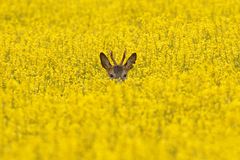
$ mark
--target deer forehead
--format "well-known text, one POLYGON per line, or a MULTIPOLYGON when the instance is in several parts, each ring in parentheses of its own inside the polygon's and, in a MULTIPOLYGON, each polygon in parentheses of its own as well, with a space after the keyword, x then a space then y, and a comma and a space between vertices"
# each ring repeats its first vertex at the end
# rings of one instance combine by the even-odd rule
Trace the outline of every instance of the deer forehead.
POLYGON ((120 65, 117 65, 113 67, 114 74, 115 73, 122 73, 124 71, 124 67, 120 65))

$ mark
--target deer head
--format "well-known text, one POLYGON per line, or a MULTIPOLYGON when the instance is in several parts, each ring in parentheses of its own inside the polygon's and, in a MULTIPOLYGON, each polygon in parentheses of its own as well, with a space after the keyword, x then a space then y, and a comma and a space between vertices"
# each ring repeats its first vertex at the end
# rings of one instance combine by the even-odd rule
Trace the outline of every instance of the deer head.
POLYGON ((113 54, 111 50, 110 52, 110 56, 114 64, 115 65, 112 65, 105 54, 101 52, 100 54, 100 58, 102 67, 106 70, 108 74, 111 79, 118 79, 125 80, 127 78, 127 74, 129 70, 133 68, 133 63, 134 65, 137 57, 137 55, 138 54, 134 53, 130 56, 125 64, 123 64, 126 56, 126 50, 125 50, 121 61, 118 65, 113 56, 113 54))

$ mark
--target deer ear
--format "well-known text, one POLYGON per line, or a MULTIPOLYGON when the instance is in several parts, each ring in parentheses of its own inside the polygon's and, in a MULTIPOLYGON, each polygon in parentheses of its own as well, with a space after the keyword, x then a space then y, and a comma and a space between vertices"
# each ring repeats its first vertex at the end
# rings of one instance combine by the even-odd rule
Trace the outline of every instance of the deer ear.
POLYGON ((135 53, 133 53, 128 59, 124 66, 125 66, 126 69, 129 70, 133 68, 133 63, 134 65, 137 58, 137 54, 135 53))
POLYGON ((100 58, 102 67, 106 69, 107 70, 109 70, 112 66, 105 54, 101 52, 100 54, 100 58))

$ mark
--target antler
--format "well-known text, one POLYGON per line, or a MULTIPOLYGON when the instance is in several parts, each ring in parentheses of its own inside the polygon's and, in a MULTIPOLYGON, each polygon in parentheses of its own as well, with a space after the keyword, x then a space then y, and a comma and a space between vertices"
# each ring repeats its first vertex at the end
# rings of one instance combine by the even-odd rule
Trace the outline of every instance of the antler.
POLYGON ((126 55, 126 48, 125 51, 124 51, 122 59, 120 65, 122 65, 125 59, 126 55))
POLYGON ((113 56, 112 50, 111 52, 110 50, 110 55, 113 62, 115 66, 116 64, 117 66, 117 64, 113 56))

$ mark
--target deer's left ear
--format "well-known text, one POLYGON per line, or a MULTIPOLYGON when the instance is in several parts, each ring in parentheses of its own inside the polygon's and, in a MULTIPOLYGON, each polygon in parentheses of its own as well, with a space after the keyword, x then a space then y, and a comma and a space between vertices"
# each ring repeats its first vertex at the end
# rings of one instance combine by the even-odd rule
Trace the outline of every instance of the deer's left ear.
POLYGON ((133 53, 128 59, 124 66, 125 66, 126 69, 129 70, 133 68, 133 64, 135 64, 137 58, 137 54, 135 53, 133 53))

